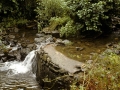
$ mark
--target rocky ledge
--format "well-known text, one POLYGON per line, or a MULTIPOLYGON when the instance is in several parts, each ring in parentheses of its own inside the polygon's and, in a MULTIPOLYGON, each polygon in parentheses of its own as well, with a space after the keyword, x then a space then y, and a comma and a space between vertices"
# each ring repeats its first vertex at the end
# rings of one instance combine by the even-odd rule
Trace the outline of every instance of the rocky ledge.
POLYGON ((82 63, 69 58, 65 56, 61 53, 55 50, 55 48, 54 44, 48 44, 50 45, 46 45, 42 50, 38 51, 37 59, 36 60, 37 68, 36 65, 32 65, 36 67, 32 67, 35 68, 36 68, 36 74, 37 80, 42 87, 43 89, 48 90, 62 90, 60 89, 70 90, 70 86, 75 79, 79 79, 79 74, 84 71, 84 68, 83 68, 85 64, 82 63))
POLYGON ((42 45, 44 47, 39 48, 36 55, 36 59, 34 63, 33 64, 33 72, 36 73, 36 78, 40 85, 44 90, 62 90, 62 89, 66 90, 70 90, 70 86, 75 79, 79 79, 81 72, 84 72, 84 66, 85 64, 75 60, 69 58, 64 55, 56 50, 55 47, 55 46, 59 44, 63 45, 67 43, 68 45, 69 41, 67 40, 59 40, 61 39, 54 40, 54 38, 50 35, 46 35, 39 33, 38 35, 37 33, 37 38, 35 38, 35 42, 38 46, 42 45))

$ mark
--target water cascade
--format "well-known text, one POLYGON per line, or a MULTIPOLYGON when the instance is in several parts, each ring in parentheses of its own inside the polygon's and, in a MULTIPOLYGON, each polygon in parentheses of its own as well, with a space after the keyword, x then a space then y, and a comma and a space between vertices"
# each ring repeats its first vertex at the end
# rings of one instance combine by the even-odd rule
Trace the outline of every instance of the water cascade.
MULTIPOLYGON (((36 50, 33 50, 30 52, 28 54, 25 58, 24 61, 11 61, 7 62, 9 61, 2 63, 1 61, 0 66, 0 90, 8 89, 9 90, 11 87, 11 90, 20 90, 18 89, 23 90, 41 90, 39 85, 38 84, 36 80, 36 76, 32 73, 34 73, 33 67, 32 69, 32 65, 34 65, 34 62, 37 60, 35 60, 37 56, 37 51, 38 51, 45 46, 45 45, 50 43, 51 37, 49 37, 45 39, 44 42, 40 43, 41 44, 36 44, 37 48, 36 46, 36 50), (30 88, 32 89, 29 89, 30 88)), ((16 46, 11 48, 13 49, 9 52, 11 52, 16 50, 21 47, 18 46, 16 46)), ((5 46, 8 48, 10 48, 10 45, 7 45, 9 46, 5 46)))
POLYGON ((36 57, 36 50, 31 51, 27 56, 26 56, 24 61, 13 61, 2 63, 0 63, 0 90, 5 90, 3 89, 8 90, 40 90, 40 88, 36 80, 35 81, 36 76, 32 73, 32 65, 36 57))

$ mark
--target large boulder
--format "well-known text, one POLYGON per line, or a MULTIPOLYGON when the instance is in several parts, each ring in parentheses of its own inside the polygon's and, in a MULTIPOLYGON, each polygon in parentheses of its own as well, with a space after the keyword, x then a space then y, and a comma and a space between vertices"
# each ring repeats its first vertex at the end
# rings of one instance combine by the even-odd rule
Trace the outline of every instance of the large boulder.
POLYGON ((50 45, 46 45, 42 50, 41 48, 38 52, 37 58, 36 56, 36 61, 37 71, 35 68, 36 74, 36 78, 39 83, 43 89, 51 88, 51 90, 70 90, 70 86, 71 84, 76 78, 79 79, 79 75, 81 72, 85 72, 82 70, 86 70, 83 67, 85 64, 74 60, 69 58, 65 56, 61 53, 55 50, 55 48, 53 44, 48 44, 50 45))

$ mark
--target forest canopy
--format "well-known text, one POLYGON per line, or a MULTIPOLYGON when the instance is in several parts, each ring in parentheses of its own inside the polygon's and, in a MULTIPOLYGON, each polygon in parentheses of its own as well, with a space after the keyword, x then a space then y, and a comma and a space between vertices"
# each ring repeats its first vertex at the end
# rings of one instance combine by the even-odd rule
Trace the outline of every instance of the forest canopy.
POLYGON ((97 32, 101 34, 102 33, 110 32, 117 26, 119 26, 120 22, 120 0, 0 0, 0 22, 3 24, 0 24, 2 28, 2 26, 7 27, 3 23, 3 22, 7 22, 8 27, 12 25, 12 24, 23 23, 25 23, 26 20, 29 20, 36 19, 38 23, 38 29, 41 30, 46 27, 49 27, 51 31, 52 30, 59 30, 61 36, 67 36, 65 37, 71 36, 75 36, 85 32, 97 32), (14 23, 13 22, 11 23, 10 21, 14 21, 14 23))

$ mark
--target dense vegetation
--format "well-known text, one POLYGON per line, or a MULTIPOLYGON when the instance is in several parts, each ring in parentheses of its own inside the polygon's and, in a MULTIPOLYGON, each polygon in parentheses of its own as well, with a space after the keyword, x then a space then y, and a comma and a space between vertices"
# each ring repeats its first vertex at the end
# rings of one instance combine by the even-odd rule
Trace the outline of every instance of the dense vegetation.
POLYGON ((38 5, 35 11, 37 12, 38 16, 37 16, 40 21, 39 22, 40 25, 38 26, 48 26, 53 29, 51 30, 58 29, 60 32, 61 36, 72 36, 77 33, 77 34, 80 33, 84 32, 89 31, 89 34, 91 31, 95 31, 101 33, 105 32, 109 33, 108 32, 113 29, 112 28, 115 23, 112 22, 113 18, 115 17, 119 17, 120 13, 120 0, 46 0, 38 0, 37 3, 38 5))
POLYGON ((38 29, 41 30, 46 27, 49 27, 51 31, 52 30, 59 30, 61 36, 67 36, 65 37, 72 36, 77 36, 82 33, 85 32, 86 35, 93 33, 91 32, 96 32, 100 34, 111 31, 114 26, 119 23, 118 21, 114 22, 113 21, 115 17, 119 18, 120 13, 120 0, 1 0, 0 3, 0 22, 2 22, 1 26, 7 27, 8 27, 12 25, 13 26, 20 23, 26 23, 27 20, 32 19, 37 19, 38 23, 38 29))
POLYGON ((120 62, 120 56, 116 55, 118 54, 111 53, 107 53, 103 52, 101 55, 101 56, 96 56, 96 58, 91 66, 91 64, 90 64, 87 66, 85 67, 88 67, 88 70, 84 72, 82 77, 76 82, 76 80, 73 84, 72 86, 71 84, 71 90, 119 90, 120 88, 120 73, 119 68, 120 70, 120 65, 119 60, 120 62), (101 58, 102 55, 103 58, 101 58))
POLYGON ((0 25, 2 29, 2 27, 4 28, 8 27, 12 27, 18 24, 26 23, 27 21, 27 19, 33 19, 35 17, 35 13, 34 11, 36 4, 35 0, 0 0, 0 25))

